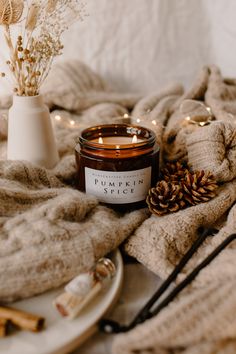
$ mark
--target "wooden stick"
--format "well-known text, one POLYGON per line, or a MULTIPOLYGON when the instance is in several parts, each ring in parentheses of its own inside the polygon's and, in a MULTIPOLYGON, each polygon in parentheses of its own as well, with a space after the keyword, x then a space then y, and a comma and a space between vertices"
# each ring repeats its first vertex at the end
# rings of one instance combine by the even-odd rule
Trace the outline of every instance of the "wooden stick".
POLYGON ((7 335, 10 322, 9 320, 2 318, 0 318, 0 337, 5 337, 7 335))
POLYGON ((5 307, 1 307, 0 305, 0 318, 7 320, 9 320, 15 325, 22 329, 30 330, 31 331, 35 332, 39 331, 43 328, 45 320, 45 319, 39 316, 29 313, 16 309, 5 307))

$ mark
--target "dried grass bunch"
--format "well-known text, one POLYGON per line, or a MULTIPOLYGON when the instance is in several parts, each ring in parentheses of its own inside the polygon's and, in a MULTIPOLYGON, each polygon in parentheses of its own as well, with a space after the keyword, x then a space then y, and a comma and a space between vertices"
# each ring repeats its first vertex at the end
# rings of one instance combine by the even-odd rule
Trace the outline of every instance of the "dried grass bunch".
POLYGON ((4 28, 5 39, 10 52, 10 57, 7 63, 12 74, 15 82, 14 92, 20 96, 33 96, 39 94, 39 89, 49 73, 53 60, 57 56, 62 54, 63 46, 61 40, 62 33, 73 23, 77 20, 82 20, 86 16, 85 9, 85 5, 79 0, 33 0, 29 2, 29 0, 0 0, 0 23, 4 28), (15 39, 12 34, 11 26, 16 24, 20 27, 15 39))

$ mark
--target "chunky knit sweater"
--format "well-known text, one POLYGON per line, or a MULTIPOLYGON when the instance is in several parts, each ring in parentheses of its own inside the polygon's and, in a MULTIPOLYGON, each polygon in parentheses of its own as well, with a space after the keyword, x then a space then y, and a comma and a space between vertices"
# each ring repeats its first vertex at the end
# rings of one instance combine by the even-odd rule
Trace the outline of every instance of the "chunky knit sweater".
MULTIPOLYGON (((112 92, 103 80, 84 65, 75 61, 55 66, 44 88, 44 97, 51 110, 58 109, 51 114, 61 114, 63 120, 54 126, 61 160, 53 171, 49 171, 22 161, 4 161, 6 145, 7 127, 4 114, 0 120, 0 153, 2 157, 0 164, 0 300, 7 302, 37 294, 58 286, 82 271, 86 270, 100 257, 115 248, 126 239, 125 251, 163 278, 167 276, 198 235, 199 227, 215 226, 219 231, 213 238, 208 238, 180 275, 178 281, 184 278, 187 273, 219 244, 226 236, 235 231, 236 210, 234 204, 236 197, 236 136, 235 132, 236 100, 236 81, 228 79, 224 81, 217 67, 204 67, 191 90, 185 93, 181 85, 174 85, 145 97, 112 92), (153 129, 162 148, 162 159, 173 160, 187 158, 194 168, 210 170, 221 184, 218 195, 210 201, 163 217, 150 216, 146 210, 139 210, 122 215, 99 204, 95 198, 79 192, 72 187, 75 174, 74 147, 80 128, 96 123, 107 122, 128 112, 135 118, 141 117, 141 123, 153 129), (215 119, 210 125, 202 127, 184 124, 186 116, 201 114, 193 101, 181 109, 188 98, 210 106, 215 119), (65 123, 72 118, 80 124, 76 130, 65 123)), ((201 272, 197 278, 179 297, 157 316, 125 334, 118 335, 114 341, 113 354, 152 353, 165 354, 170 353, 187 354, 234 353, 236 349, 236 323, 234 314, 236 306, 236 285, 235 280, 236 270, 235 244, 232 244, 205 269, 201 272)), ((5 114, 10 104, 10 98, 1 98, 0 104, 5 114)))

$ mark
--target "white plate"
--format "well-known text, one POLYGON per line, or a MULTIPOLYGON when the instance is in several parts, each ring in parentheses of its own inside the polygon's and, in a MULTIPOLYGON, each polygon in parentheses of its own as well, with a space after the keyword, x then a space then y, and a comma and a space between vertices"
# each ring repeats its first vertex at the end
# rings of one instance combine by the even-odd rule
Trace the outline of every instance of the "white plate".
POLYGON ((123 277, 123 265, 122 256, 118 250, 113 253, 112 258, 117 267, 117 271, 109 288, 102 293, 83 311, 79 317, 71 321, 61 317, 54 308, 52 303, 56 296, 62 292, 63 288, 51 291, 35 297, 14 303, 12 306, 19 309, 38 314, 46 318, 46 328, 41 332, 37 333, 33 333, 25 331, 18 331, 7 337, 0 339, 0 353, 15 354, 63 354, 73 350, 83 343, 87 338, 96 332, 98 320, 105 314, 118 299, 121 288, 123 277))

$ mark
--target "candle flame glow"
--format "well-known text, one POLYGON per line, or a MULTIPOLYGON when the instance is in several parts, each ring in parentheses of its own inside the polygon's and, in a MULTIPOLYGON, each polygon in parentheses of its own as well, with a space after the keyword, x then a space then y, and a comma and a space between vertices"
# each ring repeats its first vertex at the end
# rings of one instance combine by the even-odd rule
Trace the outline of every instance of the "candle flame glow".
POLYGON ((103 144, 103 140, 101 136, 100 138, 99 136, 98 143, 103 144))
POLYGON ((132 139, 132 143, 137 143, 138 139, 137 141, 137 135, 134 135, 132 139))

